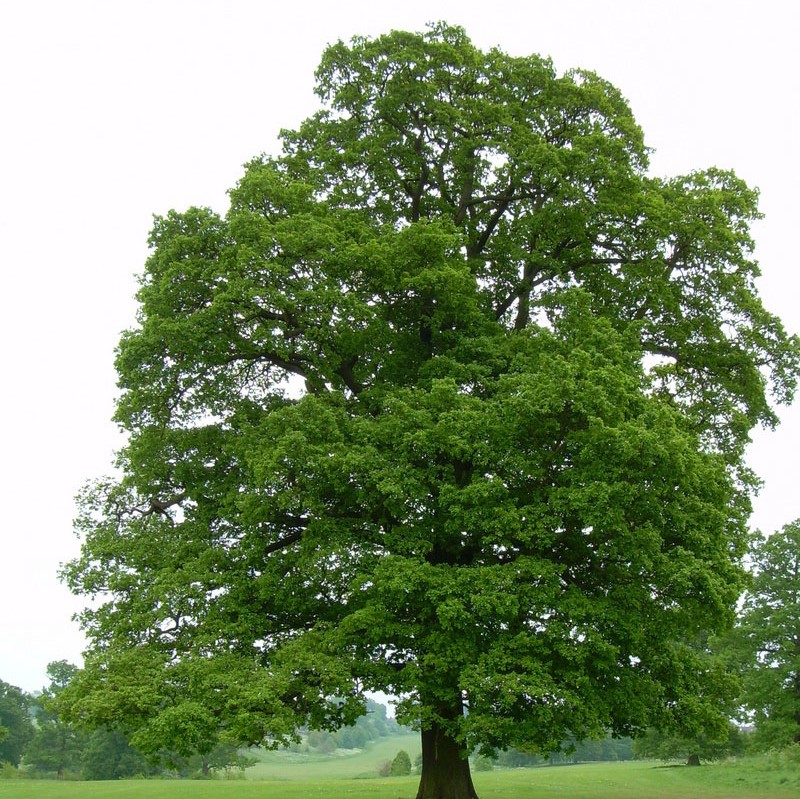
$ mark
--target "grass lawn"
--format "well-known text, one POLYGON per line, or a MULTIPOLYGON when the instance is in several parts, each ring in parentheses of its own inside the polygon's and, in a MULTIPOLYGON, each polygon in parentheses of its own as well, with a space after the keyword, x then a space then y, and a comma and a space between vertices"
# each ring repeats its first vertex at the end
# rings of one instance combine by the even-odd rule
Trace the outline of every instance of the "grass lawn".
MULTIPOLYGON (((473 776, 480 799, 796 799, 800 794, 800 771, 773 766, 766 760, 745 760, 737 763, 703 766, 699 768, 680 766, 667 767, 650 762, 610 763, 479 772, 473 776)), ((171 781, 66 782, 23 780, 0 781, 0 799, 184 799, 354 799, 414 799, 417 785, 417 777, 372 779, 333 778, 335 756, 329 756, 328 779, 321 779, 313 775, 303 778, 255 780, 171 781)))

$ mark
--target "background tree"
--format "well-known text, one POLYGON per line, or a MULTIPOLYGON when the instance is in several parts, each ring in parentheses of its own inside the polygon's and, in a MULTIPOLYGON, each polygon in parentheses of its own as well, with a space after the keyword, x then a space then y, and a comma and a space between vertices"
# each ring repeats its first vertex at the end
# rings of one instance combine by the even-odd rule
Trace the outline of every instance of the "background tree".
POLYGON ((478 754, 472 758, 472 768, 476 771, 489 771, 494 769, 494 760, 484 755, 478 754))
POLYGON ((87 780, 114 780, 135 777, 154 773, 154 770, 142 755, 131 746, 127 736, 119 730, 109 730, 101 726, 86 737, 81 754, 81 776, 87 780))
POLYGON ((558 76, 548 60, 478 51, 460 29, 437 24, 424 34, 396 33, 329 47, 316 76, 324 109, 284 136, 284 155, 250 162, 224 217, 202 208, 157 218, 140 291, 139 324, 121 340, 117 363, 122 391, 115 418, 130 434, 118 461, 123 477, 91 484, 80 499, 83 554, 63 571, 72 590, 102 600, 81 615, 94 646, 84 674, 68 688, 68 712, 95 723, 122 722, 155 748, 177 733, 194 747, 210 746, 218 730, 238 741, 285 740, 299 725, 332 730, 363 712, 365 689, 402 695, 397 717, 421 728, 423 760, 419 797, 474 797, 467 754, 523 742, 549 752, 566 740, 664 726, 722 725, 717 703, 730 685, 703 654, 682 643, 699 630, 725 629, 742 584, 740 564, 753 479, 741 461, 751 427, 776 421, 770 400, 787 401, 795 385, 799 347, 757 298, 748 223, 757 218, 756 194, 732 173, 714 169, 668 180, 649 178, 643 136, 619 90, 582 69, 558 76))
POLYGON ((757 536, 752 551, 752 581, 747 591, 740 619, 728 643, 728 651, 743 671, 743 700, 755 719, 754 745, 763 748, 778 748, 790 743, 800 743, 800 518, 767 537, 757 536))
POLYGON ((716 760, 732 756, 742 755, 746 747, 746 736, 737 725, 730 723, 725 738, 708 736, 703 734, 693 737, 684 737, 655 730, 651 730, 633 742, 633 753, 638 758, 656 758, 666 761, 678 759, 685 759, 688 765, 700 765, 701 761, 716 760))
POLYGON ((201 764, 201 772, 205 774, 223 771, 228 774, 235 770, 241 773, 257 764, 258 759, 240 750, 236 743, 228 742, 220 742, 201 764))
POLYGON ((83 736, 72 727, 49 718, 44 718, 40 717, 36 730, 24 750, 24 763, 40 774, 61 779, 68 775, 76 775, 80 773, 83 736))
POLYGON ((26 746, 33 734, 34 730, 29 712, 31 697, 17 687, 0 680, 0 763, 8 763, 14 766, 18 766, 26 746))
POLYGON ((63 660, 51 662, 47 667, 47 674, 51 682, 35 699, 32 704, 35 711, 36 729, 24 752, 25 763, 41 773, 54 774, 60 779, 70 772, 76 774, 80 771, 80 759, 85 736, 78 730, 61 720, 55 706, 55 699, 59 692, 65 688, 78 670, 76 666, 63 660))
POLYGON ((63 720, 58 711, 60 695, 78 672, 78 668, 65 660, 51 662, 46 669, 51 683, 31 701, 31 709, 35 719, 35 731, 24 749, 24 764, 41 774, 54 775, 58 778, 79 776, 88 780, 108 780, 153 773, 143 756, 131 746, 126 735, 120 731, 101 726, 90 733, 63 720))

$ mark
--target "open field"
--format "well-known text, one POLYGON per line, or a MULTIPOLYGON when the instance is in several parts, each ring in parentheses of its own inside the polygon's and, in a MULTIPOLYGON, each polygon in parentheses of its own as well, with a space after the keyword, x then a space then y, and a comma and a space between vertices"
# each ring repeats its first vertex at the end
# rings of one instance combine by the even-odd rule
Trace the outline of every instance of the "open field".
MULTIPOLYGON (((666 767, 649 762, 607 763, 480 772, 473 775, 480 799, 795 799, 800 793, 800 771, 770 767, 769 762, 758 760, 691 768, 683 766, 666 767)), ((179 781, 64 782, 24 780, 0 781, 0 799, 335 799, 413 799, 417 785, 417 777, 373 779, 332 778, 332 769, 327 778, 247 780, 179 781)))
POLYGON ((251 780, 305 780, 360 779, 377 777, 377 765, 387 760, 392 760, 401 749, 407 751, 412 761, 420 754, 420 737, 418 733, 383 738, 373 741, 362 751, 337 750, 337 754, 297 753, 286 750, 274 751, 259 750, 255 755, 260 761, 246 771, 246 779, 251 780))

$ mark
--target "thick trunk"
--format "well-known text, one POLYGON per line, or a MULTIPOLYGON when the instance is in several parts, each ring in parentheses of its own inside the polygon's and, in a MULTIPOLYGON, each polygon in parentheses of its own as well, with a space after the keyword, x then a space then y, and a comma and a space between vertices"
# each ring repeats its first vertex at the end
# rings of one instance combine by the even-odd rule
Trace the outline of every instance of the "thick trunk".
POLYGON ((416 799, 478 799, 472 782, 468 758, 460 749, 457 743, 445 729, 434 723, 430 729, 423 730, 421 734, 422 750, 422 769, 419 787, 416 799))

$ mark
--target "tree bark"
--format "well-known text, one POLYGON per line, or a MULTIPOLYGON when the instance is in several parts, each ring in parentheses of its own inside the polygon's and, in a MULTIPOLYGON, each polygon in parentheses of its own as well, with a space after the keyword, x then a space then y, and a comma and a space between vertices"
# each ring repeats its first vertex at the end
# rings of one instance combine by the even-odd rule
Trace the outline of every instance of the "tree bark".
POLYGON ((449 732, 437 723, 433 723, 429 729, 423 729, 421 734, 422 752, 422 769, 419 787, 416 799, 478 799, 472 782, 468 757, 460 748, 449 732))

